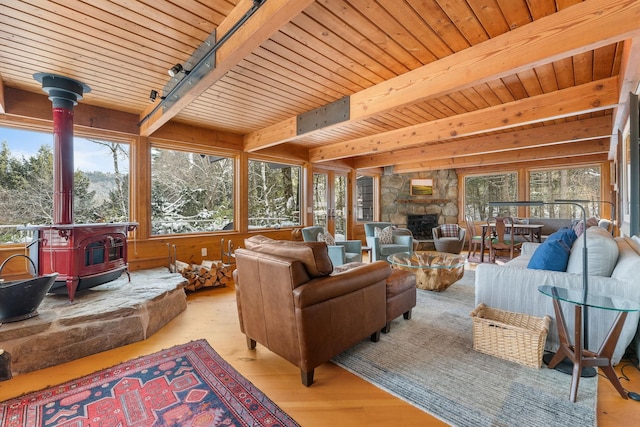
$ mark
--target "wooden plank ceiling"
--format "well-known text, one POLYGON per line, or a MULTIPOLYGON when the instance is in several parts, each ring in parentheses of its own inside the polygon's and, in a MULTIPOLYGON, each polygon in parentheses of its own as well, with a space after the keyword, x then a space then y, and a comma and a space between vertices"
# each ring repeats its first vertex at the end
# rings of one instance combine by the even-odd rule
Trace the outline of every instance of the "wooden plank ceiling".
POLYGON ((605 160, 620 126, 624 125, 626 97, 640 79, 640 2, 633 0, 272 0, 254 2, 250 0, 15 0, 0 3, 0 75, 6 98, 0 105, 8 115, 21 92, 43 93, 33 73, 50 72, 75 78, 92 87, 81 103, 118 110, 139 116, 141 135, 150 136, 167 123, 178 122, 244 135, 245 150, 253 152, 307 148, 311 162, 341 161, 363 170, 393 165, 398 172, 576 157, 586 161, 605 160), (166 71, 176 63, 186 64, 193 53, 216 29, 218 41, 253 6, 261 6, 215 53, 215 67, 201 80, 190 82, 186 94, 168 108, 148 103, 151 89, 161 92, 170 79, 166 71), (347 97, 348 120, 298 135, 296 116, 347 97))

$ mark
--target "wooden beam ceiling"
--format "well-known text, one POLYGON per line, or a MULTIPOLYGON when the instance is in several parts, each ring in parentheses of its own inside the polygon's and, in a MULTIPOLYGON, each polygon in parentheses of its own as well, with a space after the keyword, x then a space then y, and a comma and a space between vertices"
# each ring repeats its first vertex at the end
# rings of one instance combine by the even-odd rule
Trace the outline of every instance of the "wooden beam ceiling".
MULTIPOLYGON (((593 0, 578 4, 554 14, 488 40, 473 47, 453 54, 353 94, 350 98, 350 122, 354 122, 425 100, 439 95, 456 91, 530 69, 632 37, 640 35, 637 23, 640 18, 640 3, 635 1, 617 2, 613 4, 605 0, 593 0), (629 19, 631 15, 638 19, 629 19)), ((309 133, 297 136, 295 116, 245 136, 245 150, 250 152, 278 144, 309 137, 309 133)), ((351 155, 358 155, 358 147, 351 146, 351 155)), ((323 160, 311 154, 313 160, 323 160)), ((338 124, 333 127, 340 127, 345 124, 338 124)), ((316 132, 324 132, 325 127, 316 132)))
MULTIPOLYGON (((187 93, 165 110, 161 108, 153 112, 154 107, 149 107, 141 116, 140 134, 147 137, 170 120, 202 94, 247 56, 267 40, 274 33, 296 16, 315 0, 269 0, 263 4, 251 18, 215 52, 215 67, 200 80, 191 86, 187 93)), ((225 35, 237 21, 253 4, 253 0, 241 0, 234 10, 227 16, 217 29, 218 39, 225 35)))
POLYGON ((427 160, 410 164, 398 165, 394 167, 394 173, 403 173, 444 169, 454 169, 472 167, 490 164, 510 164, 518 162, 535 161, 540 162, 548 159, 561 158, 599 154, 607 155, 609 147, 609 139, 600 139, 563 144, 559 144, 548 147, 546 146, 503 152, 498 155, 491 153, 471 156, 447 158, 443 159, 427 160))
POLYGON ((389 159, 393 158, 393 165, 416 164, 416 159, 426 159, 421 164, 427 165, 434 160, 455 157, 470 156, 566 143, 572 143, 585 140, 609 138, 611 130, 611 119, 607 116, 602 116, 579 121, 568 122, 553 125, 489 135, 484 135, 459 141, 452 141, 439 144, 422 145, 416 148, 386 152, 381 154, 357 157, 354 164, 357 169, 365 169, 389 165, 389 159))
POLYGON ((310 162, 319 162, 360 155, 385 152, 414 147, 419 144, 444 141, 491 131, 495 131, 582 113, 603 110, 618 104, 618 82, 616 77, 606 79, 561 90, 479 110, 444 119, 432 121, 342 143, 330 144, 310 149, 310 162))

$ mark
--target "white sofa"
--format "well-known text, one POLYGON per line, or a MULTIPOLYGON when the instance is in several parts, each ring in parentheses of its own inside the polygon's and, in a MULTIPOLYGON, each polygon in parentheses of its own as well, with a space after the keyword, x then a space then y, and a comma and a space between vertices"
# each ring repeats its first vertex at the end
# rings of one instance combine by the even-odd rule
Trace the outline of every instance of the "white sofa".
MULTIPOLYGON (((566 272, 530 269, 527 266, 531 257, 540 244, 536 243, 524 243, 522 250, 522 255, 503 265, 489 264, 481 264, 476 267, 475 296, 476 304, 484 303, 490 307, 541 317, 548 313, 552 320, 546 343, 546 349, 555 352, 559 346, 559 342, 552 299, 538 291, 540 285, 551 285, 569 288, 582 289, 583 283, 582 273, 583 245, 583 237, 579 236, 572 247, 566 272)), ((590 274, 588 280, 589 292, 625 298, 640 304, 640 238, 618 237, 614 239, 607 231, 599 227, 592 227, 587 230, 587 243, 590 274)), ((617 315, 616 311, 589 308, 589 348, 596 351, 607 335, 617 315)), ((640 354, 639 312, 629 312, 612 359, 613 364, 619 363, 629 345, 633 345, 636 353, 640 354)), ((562 302, 564 315, 570 329, 569 334, 573 337, 573 309, 571 305, 562 302)))

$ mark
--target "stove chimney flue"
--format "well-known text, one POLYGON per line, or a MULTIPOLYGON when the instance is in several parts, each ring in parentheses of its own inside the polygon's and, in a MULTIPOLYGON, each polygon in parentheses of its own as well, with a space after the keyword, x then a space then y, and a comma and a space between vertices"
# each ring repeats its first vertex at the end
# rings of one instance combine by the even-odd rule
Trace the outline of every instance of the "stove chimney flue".
POLYGON ((53 119, 54 151, 53 155, 54 181, 53 210, 53 224, 73 224, 73 177, 74 173, 73 154, 73 107, 81 100, 84 93, 88 93, 91 89, 85 84, 70 78, 54 74, 44 73, 37 73, 32 77, 42 84, 43 91, 48 94, 53 106, 53 119))

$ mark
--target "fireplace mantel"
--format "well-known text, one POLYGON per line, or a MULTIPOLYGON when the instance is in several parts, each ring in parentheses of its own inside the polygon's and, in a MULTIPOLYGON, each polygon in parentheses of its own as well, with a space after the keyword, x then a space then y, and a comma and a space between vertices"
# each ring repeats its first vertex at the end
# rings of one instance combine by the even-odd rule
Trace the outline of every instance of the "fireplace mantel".
POLYGON ((448 199, 396 199, 396 202, 402 204, 433 204, 442 205, 446 204, 450 202, 448 199))

